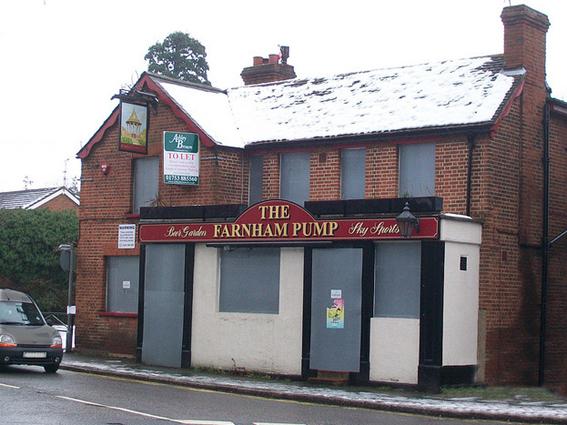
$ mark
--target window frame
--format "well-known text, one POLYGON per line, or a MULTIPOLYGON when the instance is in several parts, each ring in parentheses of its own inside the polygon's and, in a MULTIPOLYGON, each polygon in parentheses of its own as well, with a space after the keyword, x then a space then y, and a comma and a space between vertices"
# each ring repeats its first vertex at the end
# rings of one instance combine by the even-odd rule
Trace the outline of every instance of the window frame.
POLYGON ((132 214, 140 215, 140 207, 146 207, 151 206, 152 202, 159 200, 160 186, 160 156, 145 156, 147 157, 132 158, 132 173, 131 194, 132 192, 131 200, 131 204, 132 214), (155 198, 148 202, 144 204, 140 203, 137 207, 137 198, 136 193, 137 187, 139 183, 136 178, 137 174, 137 168, 136 164, 139 164, 143 161, 149 162, 152 161, 156 163, 157 170, 156 171, 156 183, 155 198))
POLYGON ((342 200, 357 199, 365 199, 366 179, 366 147, 354 147, 352 148, 345 148, 340 150, 340 197, 342 200), (343 153, 349 151, 363 151, 362 166, 362 196, 356 197, 351 196, 347 197, 345 196, 344 183, 344 174, 345 176, 343 165, 347 163, 343 158, 343 153))
MULTIPOLYGON (((282 249, 279 247, 238 247, 233 249, 229 248, 218 248, 218 297, 217 312, 223 314, 249 314, 253 315, 262 314, 275 316, 280 314, 281 293, 281 267, 282 249), (239 251, 237 250, 248 250, 248 252, 257 251, 270 251, 277 252, 277 263, 276 280, 271 283, 275 286, 271 288, 274 299, 270 300, 272 308, 266 308, 262 309, 257 301, 251 304, 257 309, 249 309, 249 306, 238 308, 228 306, 224 303, 224 299, 228 298, 231 292, 234 292, 235 288, 234 282, 231 283, 231 288, 226 290, 230 292, 223 298, 223 276, 228 276, 232 278, 236 276, 234 271, 227 273, 223 273, 223 256, 227 253, 239 251)), ((254 288, 246 287, 238 287, 240 294, 254 290, 254 288)), ((254 264, 250 265, 250 261, 240 263, 246 266, 254 268, 254 264)), ((255 278, 252 275, 251 280, 255 278)), ((268 264, 264 262, 264 265, 268 264)))
POLYGON ((436 192, 436 143, 418 143, 414 144, 402 144, 398 145, 398 196, 403 198, 414 197, 422 197, 435 196, 436 192), (409 191, 402 187, 404 174, 402 167, 403 163, 403 151, 413 148, 423 148, 428 146, 432 151, 432 175, 428 176, 432 183, 430 191, 409 191))
POLYGON ((263 201, 263 196, 264 164, 264 156, 249 156, 248 185, 248 205, 251 205, 255 203, 263 201), (253 183, 252 174, 253 162, 257 161, 260 162, 260 175, 259 188, 259 199, 254 201, 252 199, 252 181, 253 183))
POLYGON ((285 152, 279 154, 279 198, 287 200, 303 206, 304 202, 310 200, 311 178, 311 152, 300 151, 298 152, 285 152), (301 156, 305 156, 307 160, 307 191, 305 199, 299 201, 295 199, 289 199, 289 197, 284 197, 282 188, 283 176, 283 170, 284 156, 291 157, 292 155, 301 156))
POLYGON ((139 272, 140 262, 140 255, 110 255, 104 257, 105 273, 105 310, 104 314, 109 315, 123 315, 125 316, 138 314, 138 305, 140 293, 139 292, 140 286, 139 288, 140 276, 139 272), (127 311, 112 309, 111 308, 110 267, 111 259, 123 259, 125 258, 133 258, 137 259, 137 278, 135 288, 136 293, 134 295, 134 299, 135 309, 131 311, 127 311))

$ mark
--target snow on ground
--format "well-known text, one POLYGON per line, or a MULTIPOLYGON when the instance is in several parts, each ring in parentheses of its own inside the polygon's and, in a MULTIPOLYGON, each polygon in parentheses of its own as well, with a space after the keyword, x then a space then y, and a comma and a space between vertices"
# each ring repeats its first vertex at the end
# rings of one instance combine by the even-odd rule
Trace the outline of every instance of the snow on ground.
POLYGON ((223 376, 189 375, 171 370, 140 366, 130 366, 118 360, 85 361, 69 356, 63 360, 63 366, 88 371, 113 374, 146 380, 161 380, 178 384, 216 389, 223 391, 237 391, 261 393, 268 396, 292 399, 309 399, 314 401, 398 411, 417 412, 428 414, 488 418, 508 418, 514 420, 541 420, 553 423, 567 423, 567 405, 563 403, 536 402, 517 400, 494 401, 468 397, 462 398, 442 399, 429 396, 418 397, 396 396, 367 391, 351 391, 343 389, 247 379, 233 376, 223 376))

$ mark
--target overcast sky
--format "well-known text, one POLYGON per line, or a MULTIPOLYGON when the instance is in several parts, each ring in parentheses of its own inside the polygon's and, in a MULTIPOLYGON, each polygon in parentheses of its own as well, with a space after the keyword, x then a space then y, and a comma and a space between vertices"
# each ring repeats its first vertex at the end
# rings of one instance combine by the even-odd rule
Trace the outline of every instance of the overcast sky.
MULTIPOLYGON (((278 53, 278 45, 290 45, 290 62, 299 77, 318 76, 457 58, 502 53, 503 31, 499 13, 510 0, 384 0, 362 1, 309 0, 280 2, 236 0, 217 1, 131 0, 0 0, 0 49, 2 56, 0 75, 3 85, 0 101, 0 191, 22 190, 26 175, 33 183, 28 187, 35 188, 62 185, 66 159, 68 180, 80 174, 80 161, 75 158, 77 151, 88 141, 118 102, 109 98, 121 88, 134 82, 147 66, 143 58, 149 46, 175 31, 188 32, 205 46, 210 69, 209 79, 215 87, 226 88, 241 85, 240 73, 243 67, 252 65, 252 57, 278 53)), ((511 0, 511 4, 526 4, 547 14, 551 22, 547 46, 547 65, 548 81, 556 97, 567 101, 567 86, 565 44, 567 40, 567 0, 511 0)))

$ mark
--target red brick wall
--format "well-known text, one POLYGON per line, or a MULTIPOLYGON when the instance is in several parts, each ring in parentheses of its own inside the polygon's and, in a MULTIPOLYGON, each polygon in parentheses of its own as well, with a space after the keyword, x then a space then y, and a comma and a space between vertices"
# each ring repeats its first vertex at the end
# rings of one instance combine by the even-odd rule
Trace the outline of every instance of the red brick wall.
POLYGON ((263 170, 263 198, 268 199, 279 198, 280 194, 279 185, 280 187, 280 160, 278 152, 271 152, 264 155, 263 170))
POLYGON ((465 214, 466 210, 468 155, 468 151, 466 139, 464 137, 462 141, 449 143, 440 143, 436 144, 435 159, 436 163, 435 172, 435 191, 437 195, 443 198, 443 206, 444 211, 461 214, 465 214))
MULTIPOLYGON (((521 140, 526 129, 521 126, 524 101, 521 97, 515 101, 509 115, 502 121, 496 134, 490 139, 481 139, 475 150, 479 163, 480 179, 479 183, 480 197, 473 204, 473 216, 483 219, 483 228, 480 265, 480 308, 484 313, 483 333, 486 334, 485 381, 491 384, 535 384, 537 377, 537 359, 539 280, 540 266, 538 245, 528 246, 522 242, 522 228, 531 224, 523 221, 521 197, 533 187, 524 185, 523 169, 526 153, 521 140)), ((538 213, 541 214, 541 198, 539 198, 538 213)), ((535 214, 533 218, 537 223, 538 218, 535 214)))
POLYGON ((340 199, 341 195, 340 178, 340 152, 338 149, 326 148, 319 148, 312 151, 310 157, 310 200, 319 200, 340 199))
MULTIPOLYGON (((549 254, 548 299, 545 383, 558 387, 567 395, 567 317, 565 313, 567 309, 567 237, 552 245, 549 254)), ((550 175, 549 198, 550 207, 549 238, 551 239, 558 235, 567 228, 567 117, 553 114, 551 118, 550 133, 550 175)))
POLYGON ((39 207, 53 211, 57 211, 74 210, 78 215, 79 206, 65 195, 62 194, 49 201, 39 207))
POLYGON ((396 144, 369 144, 366 148, 365 185, 365 196, 368 198, 394 198, 398 196, 398 150, 396 144))

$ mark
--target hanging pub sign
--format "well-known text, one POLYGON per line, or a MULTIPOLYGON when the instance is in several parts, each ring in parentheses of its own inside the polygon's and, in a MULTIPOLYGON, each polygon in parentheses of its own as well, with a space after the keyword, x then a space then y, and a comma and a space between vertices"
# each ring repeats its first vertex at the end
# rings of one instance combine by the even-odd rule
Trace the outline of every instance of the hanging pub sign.
POLYGON ((120 105, 120 131, 119 150, 124 151, 146 154, 148 141, 147 137, 148 133, 148 109, 147 105, 136 104, 122 101, 120 105))
MULTIPOLYGON (((378 218, 316 219, 307 211, 295 203, 283 200, 268 200, 251 206, 246 210, 233 222, 222 222, 147 224, 140 224, 139 237, 141 243, 168 242, 199 242, 203 243, 244 242, 281 242, 304 241, 376 240, 402 239, 399 227, 395 218, 378 218)), ((438 217, 419 217, 419 229, 409 239, 438 239, 438 217)))
POLYGON ((163 159, 164 183, 168 184, 185 185, 199 185, 199 142, 198 135, 193 133, 164 131, 163 136, 164 150, 163 159))

